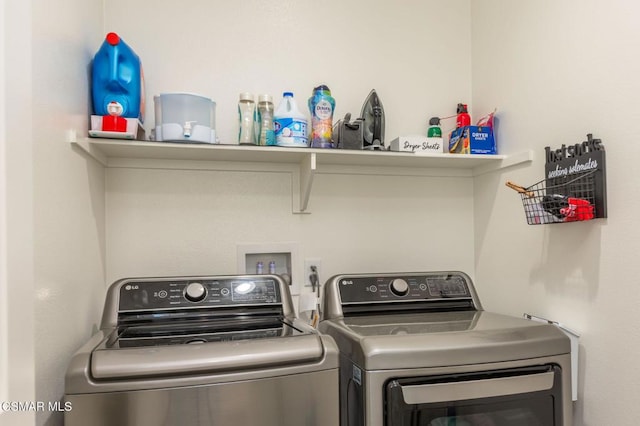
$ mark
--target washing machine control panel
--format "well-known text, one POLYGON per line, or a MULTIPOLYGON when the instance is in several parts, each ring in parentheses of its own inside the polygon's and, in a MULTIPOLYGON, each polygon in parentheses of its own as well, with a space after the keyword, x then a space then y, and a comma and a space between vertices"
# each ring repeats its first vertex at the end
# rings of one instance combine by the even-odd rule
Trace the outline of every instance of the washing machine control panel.
POLYGON ((341 277, 338 284, 342 303, 385 302, 451 299, 471 299, 471 293, 467 282, 464 276, 452 274, 438 274, 428 275, 422 274, 420 275, 384 276, 355 276, 351 277, 347 276, 341 277))
POLYGON ((183 308, 202 307, 206 308, 229 307, 244 305, 273 305, 282 303, 279 283, 275 280, 267 277, 263 278, 253 278, 236 277, 227 279, 196 279, 190 280, 180 279, 173 281, 169 280, 149 281, 134 281, 123 283, 119 290, 119 312, 142 310, 160 310, 172 308, 183 308))

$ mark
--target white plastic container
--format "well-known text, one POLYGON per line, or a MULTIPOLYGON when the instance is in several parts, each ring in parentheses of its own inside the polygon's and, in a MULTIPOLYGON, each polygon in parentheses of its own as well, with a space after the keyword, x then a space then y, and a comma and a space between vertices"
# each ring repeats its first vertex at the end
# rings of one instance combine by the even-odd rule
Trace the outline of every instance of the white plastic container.
POLYGON ((308 137, 307 132, 308 122, 306 117, 298 108, 292 92, 283 92, 283 98, 274 113, 274 125, 276 140, 276 145, 287 147, 308 147, 308 137))
POLYGON ((215 126, 215 102, 208 98, 198 95, 182 93, 170 93, 154 96, 155 120, 155 141, 162 141, 204 143, 216 144, 215 126))

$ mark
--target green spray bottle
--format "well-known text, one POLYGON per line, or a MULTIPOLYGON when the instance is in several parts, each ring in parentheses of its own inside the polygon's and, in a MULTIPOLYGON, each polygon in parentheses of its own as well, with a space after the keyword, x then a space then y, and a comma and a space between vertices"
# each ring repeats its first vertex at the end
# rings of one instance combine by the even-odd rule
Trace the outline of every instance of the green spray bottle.
POLYGON ((440 125, 440 118, 438 117, 432 117, 429 121, 429 126, 427 134, 428 139, 429 138, 435 137, 439 138, 442 138, 442 131, 440 125))

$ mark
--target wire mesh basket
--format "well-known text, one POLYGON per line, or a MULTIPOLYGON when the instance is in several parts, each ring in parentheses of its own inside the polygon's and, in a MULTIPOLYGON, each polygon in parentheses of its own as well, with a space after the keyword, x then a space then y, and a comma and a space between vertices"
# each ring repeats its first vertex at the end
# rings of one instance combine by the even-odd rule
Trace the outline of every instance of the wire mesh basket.
POLYGON ((526 188, 507 182, 508 186, 520 193, 527 223, 531 225, 561 223, 590 220, 596 217, 595 212, 595 170, 575 175, 546 179, 526 188))

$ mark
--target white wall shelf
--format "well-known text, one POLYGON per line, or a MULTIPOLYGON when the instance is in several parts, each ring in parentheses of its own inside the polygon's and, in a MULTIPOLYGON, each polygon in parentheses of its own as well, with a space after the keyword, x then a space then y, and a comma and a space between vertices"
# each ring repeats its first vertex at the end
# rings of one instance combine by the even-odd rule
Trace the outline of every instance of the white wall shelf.
POLYGON ((515 165, 532 161, 534 152, 528 151, 512 155, 423 154, 385 151, 366 151, 227 145, 188 144, 88 138, 76 139, 71 131, 69 142, 89 154, 104 166, 110 168, 126 167, 164 169, 193 169, 291 172, 293 181, 293 213, 306 213, 314 176, 319 173, 340 173, 409 176, 472 177, 515 165))

